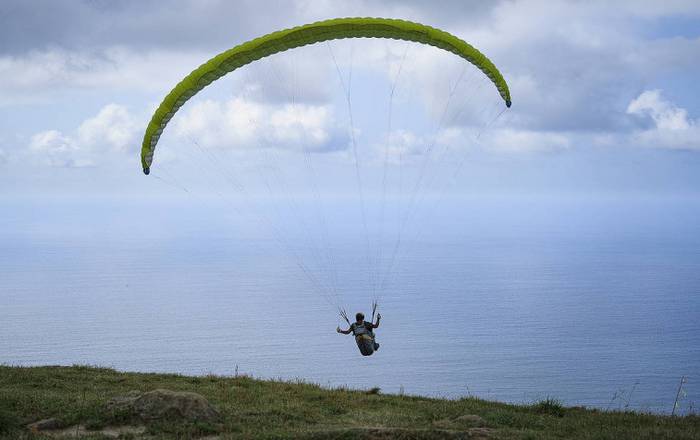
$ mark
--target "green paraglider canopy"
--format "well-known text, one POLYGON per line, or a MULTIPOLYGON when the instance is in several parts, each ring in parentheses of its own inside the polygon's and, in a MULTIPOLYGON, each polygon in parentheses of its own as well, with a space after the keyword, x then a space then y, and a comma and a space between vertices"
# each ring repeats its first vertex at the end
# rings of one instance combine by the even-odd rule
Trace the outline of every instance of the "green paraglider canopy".
POLYGON ((508 86, 498 69, 488 58, 475 48, 459 38, 444 31, 418 23, 396 19, 374 18, 337 18, 318 22, 271 33, 239 45, 216 56, 200 66, 188 75, 169 92, 153 115, 144 135, 141 153, 141 160, 144 173, 149 174, 156 145, 164 129, 177 110, 189 99, 212 82, 242 66, 267 56, 294 48, 329 40, 351 38, 386 38, 416 42, 434 46, 456 54, 474 65, 490 78, 508 107, 512 104, 508 86))

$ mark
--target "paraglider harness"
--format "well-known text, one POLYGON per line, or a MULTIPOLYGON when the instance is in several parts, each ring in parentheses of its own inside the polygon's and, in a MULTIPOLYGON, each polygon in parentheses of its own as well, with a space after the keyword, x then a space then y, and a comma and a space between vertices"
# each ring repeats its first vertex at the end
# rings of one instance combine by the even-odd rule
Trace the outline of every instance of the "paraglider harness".
POLYGON ((360 325, 356 322, 350 323, 344 310, 340 308, 340 315, 349 325, 361 354, 364 356, 371 356, 379 345, 375 343, 375 335, 372 329, 372 322, 373 322, 377 307, 377 302, 375 301, 372 306, 372 321, 363 321, 360 325))
POLYGON ((356 338, 368 337, 374 340, 374 333, 372 330, 372 323, 364 321, 360 324, 356 322, 350 325, 350 329, 352 330, 353 334, 356 338))
POLYGON ((361 324, 353 323, 350 327, 353 333, 358 348, 363 356, 368 356, 372 355, 378 346, 375 342, 375 336, 372 330, 371 323, 364 320, 361 324))

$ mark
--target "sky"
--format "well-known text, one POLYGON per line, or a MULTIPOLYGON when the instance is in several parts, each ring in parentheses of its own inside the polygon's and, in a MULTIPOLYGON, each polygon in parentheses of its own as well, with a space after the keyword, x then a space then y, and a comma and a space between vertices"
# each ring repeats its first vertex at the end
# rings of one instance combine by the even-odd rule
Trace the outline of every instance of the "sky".
POLYGON ((162 1, 80 1, 2 0, 0 6, 0 198, 47 197, 157 196, 179 186, 178 173, 196 173, 184 155, 202 146, 238 162, 251 151, 273 147, 283 168, 311 156, 323 184, 351 168, 353 145, 377 179, 383 158, 393 171, 399 159, 408 162, 434 144, 460 159, 431 163, 434 175, 458 173, 456 192, 616 197, 634 195, 697 197, 700 193, 700 9, 698 1, 493 1, 342 1, 320 0, 260 1, 188 0, 162 1), (271 31, 324 19, 347 16, 393 17, 421 22, 453 33, 479 49, 495 63, 510 86, 514 106, 502 114, 496 91, 470 70, 463 76, 463 61, 432 47, 372 41, 337 42, 297 50, 230 74, 187 103, 163 134, 154 165, 173 166, 169 188, 140 174, 139 148, 146 124, 160 100, 185 75, 215 54, 271 31), (387 91, 394 88, 392 126, 387 126, 387 91), (345 87, 351 84, 354 121, 350 126, 345 87))

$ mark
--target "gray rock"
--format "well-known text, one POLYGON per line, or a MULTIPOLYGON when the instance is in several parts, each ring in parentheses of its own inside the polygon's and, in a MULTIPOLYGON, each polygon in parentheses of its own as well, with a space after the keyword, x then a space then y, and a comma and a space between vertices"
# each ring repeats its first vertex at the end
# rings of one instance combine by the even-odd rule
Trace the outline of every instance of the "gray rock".
POLYGON ((217 422, 221 417, 219 412, 200 394, 189 392, 179 392, 162 389, 158 389, 145 393, 131 392, 126 395, 113 398, 106 404, 109 410, 124 412, 128 412, 145 422, 168 419, 172 419, 188 421, 217 422))
POLYGON ((45 419, 27 425, 27 427, 30 431, 35 432, 53 430, 61 428, 61 424, 57 419, 53 418, 45 419))

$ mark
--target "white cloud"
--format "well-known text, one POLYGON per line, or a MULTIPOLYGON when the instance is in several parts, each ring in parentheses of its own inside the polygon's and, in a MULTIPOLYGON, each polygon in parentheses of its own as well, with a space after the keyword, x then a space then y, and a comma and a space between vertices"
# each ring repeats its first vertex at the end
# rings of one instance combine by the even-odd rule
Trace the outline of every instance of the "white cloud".
POLYGON ((663 98, 661 90, 649 90, 641 93, 638 97, 631 101, 627 108, 627 113, 642 118, 650 119, 653 123, 653 127, 637 132, 633 135, 633 139, 645 146, 668 148, 691 149, 696 150, 700 149, 700 121, 689 118, 687 110, 679 107, 663 98))
POLYGON ((82 157, 80 149, 73 139, 56 130, 50 130, 37 133, 30 138, 29 149, 34 153, 42 160, 51 166, 60 167, 79 167, 93 165, 89 159, 82 157))
POLYGON ((649 116, 654 122, 657 129, 664 130, 687 130, 691 126, 686 110, 675 106, 670 102, 661 97, 661 89, 645 91, 632 101, 627 108, 627 113, 642 116, 649 116))
POLYGON ((561 150, 571 147, 572 143, 571 137, 565 133, 528 130, 504 129, 499 129, 486 132, 481 142, 486 148, 497 151, 508 152, 551 151, 561 150))
POLYGON ((29 151, 44 162, 56 167, 81 167, 95 165, 104 153, 132 153, 138 150, 137 135, 141 128, 125 107, 115 104, 108 104, 99 111, 97 115, 86 120, 75 130, 75 134, 69 135, 57 130, 46 130, 34 134, 29 141, 29 151))
POLYGON ((142 127, 134 119, 125 107, 115 104, 109 104, 101 109, 99 113, 94 117, 88 119, 82 123, 78 129, 78 142, 84 148, 98 149, 106 147, 115 151, 136 151, 139 146, 137 140, 137 135, 140 131, 142 127))
POLYGON ((334 119, 332 108, 326 105, 288 104, 273 105, 237 97, 224 102, 205 100, 194 103, 190 108, 181 112, 172 123, 176 136, 190 137, 207 146, 232 149, 273 148, 318 151, 332 150, 346 147, 337 144, 340 133, 334 119))
POLYGON ((394 130, 387 136, 385 141, 376 147, 376 156, 382 159, 386 156, 388 163, 393 164, 403 163, 412 160, 416 157, 421 156, 427 148, 427 143, 423 137, 411 131, 403 129, 394 130))
POLYGON ((518 153, 525 152, 541 152, 562 150, 572 147, 574 136, 568 133, 563 133, 555 131, 550 132, 502 127, 492 127, 482 130, 465 127, 451 127, 441 131, 437 138, 437 144, 448 148, 453 151, 477 150, 481 151, 518 153))
POLYGON ((385 152, 390 163, 397 164, 400 160, 406 163, 418 158, 426 158, 426 152, 430 151, 429 157, 434 160, 439 160, 452 154, 462 155, 469 151, 481 151, 505 153, 538 152, 556 151, 573 147, 573 135, 556 132, 548 132, 502 128, 490 128, 482 131, 473 129, 469 127, 449 127, 441 130, 436 136, 423 136, 409 130, 394 130, 388 137, 386 143, 376 146, 377 154, 383 159, 385 152))

